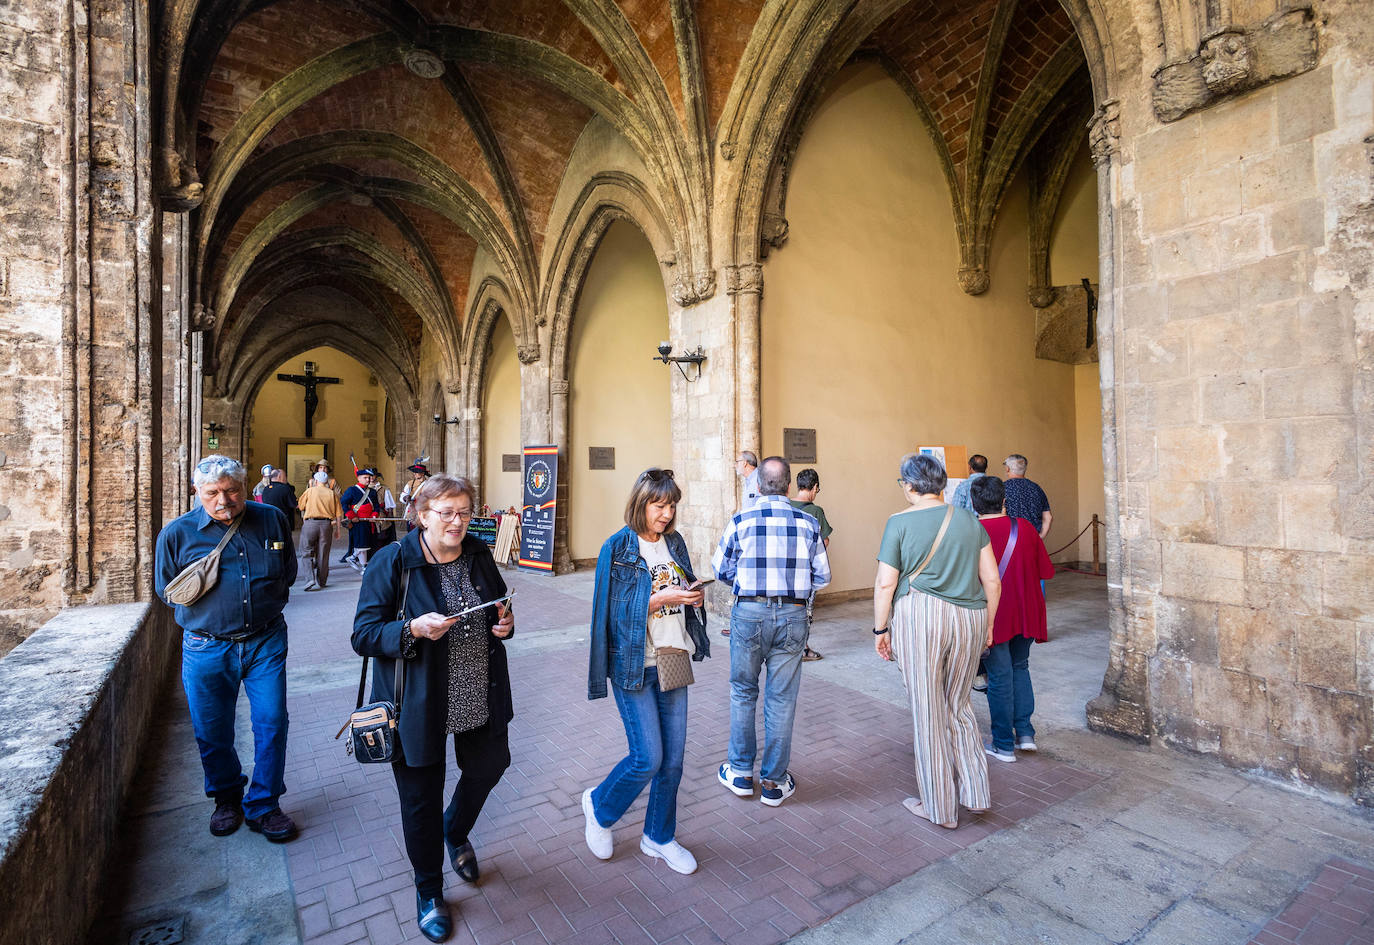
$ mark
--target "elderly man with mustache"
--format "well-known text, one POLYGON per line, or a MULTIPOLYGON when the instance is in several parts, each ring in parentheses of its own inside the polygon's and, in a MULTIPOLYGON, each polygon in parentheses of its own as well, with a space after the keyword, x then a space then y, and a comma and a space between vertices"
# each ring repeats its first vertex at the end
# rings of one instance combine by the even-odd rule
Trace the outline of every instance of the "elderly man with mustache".
POLYGON ((182 629, 182 678, 202 762, 206 795, 216 800, 209 831, 216 836, 232 834, 246 819, 250 828, 274 842, 286 842, 296 836, 296 825, 278 806, 283 793, 287 730, 286 683, 287 628, 282 613, 297 573, 290 524, 278 508, 247 500, 246 473, 241 463, 219 454, 201 459, 192 476, 199 505, 167 525, 156 539, 155 592, 175 608, 175 620, 182 629), (216 583, 188 605, 172 602, 167 588, 183 569, 215 551, 221 547, 216 583), (245 775, 234 743, 235 711, 240 686, 246 691, 251 710, 255 754, 251 784, 245 775))

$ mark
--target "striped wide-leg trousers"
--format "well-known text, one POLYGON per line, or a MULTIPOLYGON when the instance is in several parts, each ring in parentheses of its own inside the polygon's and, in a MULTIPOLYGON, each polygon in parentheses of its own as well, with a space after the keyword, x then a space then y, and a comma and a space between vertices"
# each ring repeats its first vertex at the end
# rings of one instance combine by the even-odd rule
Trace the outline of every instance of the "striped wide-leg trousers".
POLYGON ((893 650, 904 677, 913 717, 915 768, 920 796, 929 817, 936 824, 955 824, 960 802, 969 809, 980 810, 990 807, 987 765, 982 739, 970 702, 970 689, 987 635, 987 610, 960 607, 913 589, 897 601, 892 618, 893 650))

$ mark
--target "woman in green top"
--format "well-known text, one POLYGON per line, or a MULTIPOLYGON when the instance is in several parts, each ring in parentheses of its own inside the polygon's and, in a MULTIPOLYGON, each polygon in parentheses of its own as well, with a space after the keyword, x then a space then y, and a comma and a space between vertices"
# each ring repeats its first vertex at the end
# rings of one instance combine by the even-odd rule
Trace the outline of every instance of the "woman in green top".
POLYGON ((972 512, 946 505, 941 497, 947 481, 943 466, 933 457, 913 453, 902 459, 900 483, 910 507, 890 517, 882 539, 874 591, 875 645, 879 657, 899 662, 910 701, 915 733, 915 768, 920 796, 905 799, 906 808, 942 827, 956 828, 960 802, 974 813, 986 810, 990 802, 984 746, 970 702, 970 689, 980 655, 991 642, 991 630, 1001 590, 997 564, 986 533, 972 512))

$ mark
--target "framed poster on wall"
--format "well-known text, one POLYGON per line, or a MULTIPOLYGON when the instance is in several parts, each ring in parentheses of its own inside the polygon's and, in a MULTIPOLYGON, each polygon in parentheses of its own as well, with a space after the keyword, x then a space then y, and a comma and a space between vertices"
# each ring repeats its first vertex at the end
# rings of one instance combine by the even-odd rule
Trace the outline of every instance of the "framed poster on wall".
MULTIPOLYGON (((318 439, 306 441, 283 440, 281 444, 282 468, 286 470, 287 481, 294 486, 299 496, 308 486, 316 464, 322 457, 333 463, 333 439, 318 439)), ((337 479, 339 471, 334 468, 334 473, 337 479)))

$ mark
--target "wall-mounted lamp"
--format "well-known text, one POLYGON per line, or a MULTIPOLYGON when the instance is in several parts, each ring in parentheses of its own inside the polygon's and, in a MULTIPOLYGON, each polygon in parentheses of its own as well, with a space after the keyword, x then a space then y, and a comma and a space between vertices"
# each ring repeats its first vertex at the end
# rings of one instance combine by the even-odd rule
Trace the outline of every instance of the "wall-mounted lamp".
POLYGON ((461 422, 459 418, 455 416, 445 421, 439 414, 435 414, 432 419, 434 424, 457 424, 461 422))
POLYGON ((218 434, 227 429, 226 425, 214 421, 205 424, 205 428, 209 435, 207 439, 207 447, 212 450, 218 449, 219 445, 219 439, 218 434))
POLYGON ((686 382, 691 382, 699 379, 701 375, 701 365, 707 359, 703 349, 699 344, 695 352, 689 352, 683 355, 672 355, 672 345, 667 341, 663 341, 658 346, 659 356, 652 359, 666 363, 675 363, 686 382), (696 366, 696 375, 689 377, 682 365, 687 362, 696 366))

